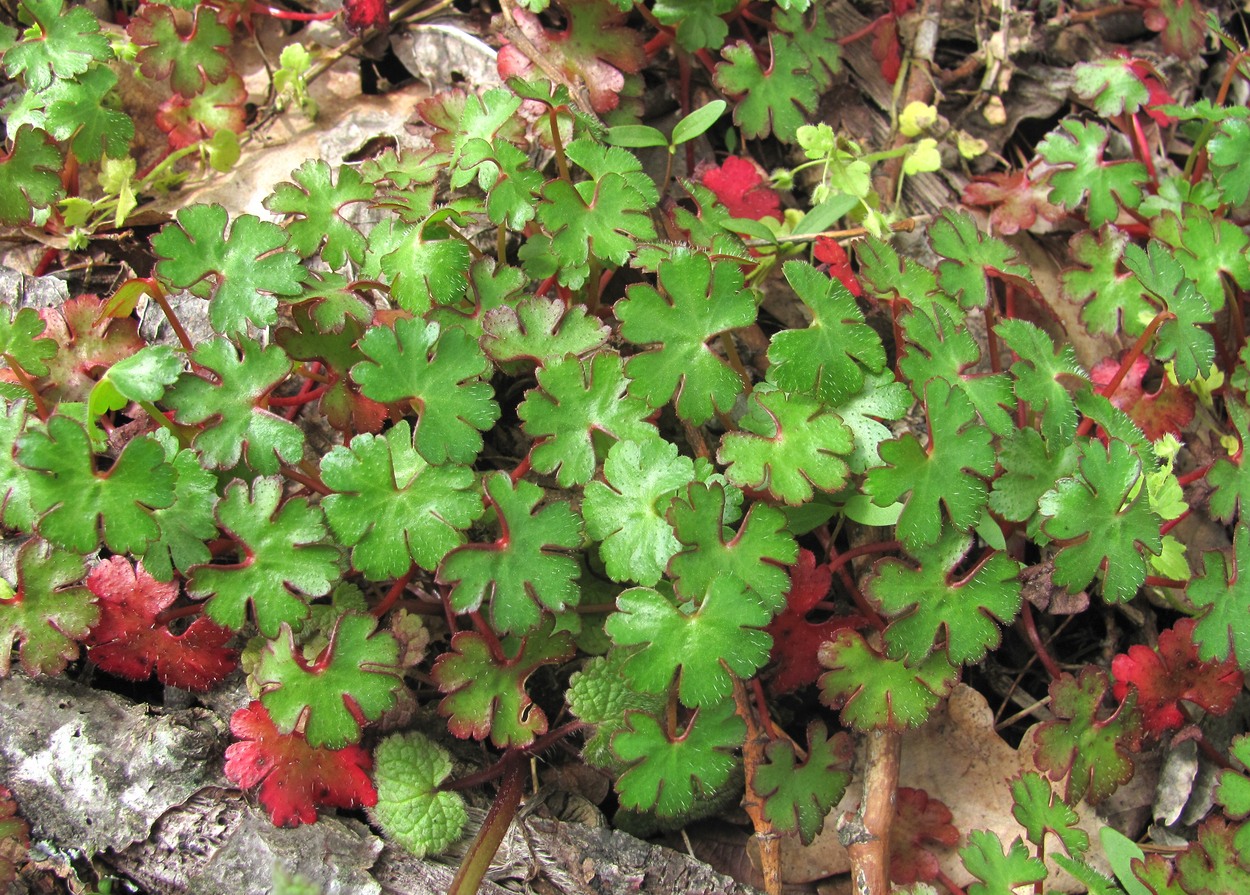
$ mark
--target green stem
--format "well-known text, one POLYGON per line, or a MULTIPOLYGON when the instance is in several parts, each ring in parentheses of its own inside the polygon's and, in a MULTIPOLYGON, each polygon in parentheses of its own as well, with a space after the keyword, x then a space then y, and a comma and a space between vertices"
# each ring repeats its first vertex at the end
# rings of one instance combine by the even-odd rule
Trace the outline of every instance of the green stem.
POLYGON ((457 872, 448 890, 448 895, 476 895, 489 867, 503 840, 520 803, 524 788, 525 766, 522 753, 517 750, 510 750, 505 757, 505 768, 500 788, 484 821, 457 872))

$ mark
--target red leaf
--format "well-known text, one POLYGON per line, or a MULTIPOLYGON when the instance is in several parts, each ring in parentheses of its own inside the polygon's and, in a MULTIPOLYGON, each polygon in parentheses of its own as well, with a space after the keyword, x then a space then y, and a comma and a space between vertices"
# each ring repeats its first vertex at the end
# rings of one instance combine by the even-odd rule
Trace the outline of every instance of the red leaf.
POLYGON ((377 801, 376 791, 367 773, 373 765, 368 752, 354 744, 338 750, 310 747, 301 733, 282 734, 275 727, 267 711, 259 701, 252 701, 248 707, 235 712, 231 720, 231 733, 240 740, 226 749, 225 775, 236 785, 246 789, 260 784, 259 797, 275 826, 290 827, 317 821, 317 806, 349 809, 374 806, 377 801))
POLYGON ((96 566, 87 577, 86 585, 97 596, 101 614, 99 623, 93 628, 86 641, 91 648, 90 658, 104 671, 132 680, 144 680, 154 672, 161 683, 189 690, 206 691, 218 683, 237 667, 237 651, 224 647, 233 634, 204 617, 193 621, 182 634, 174 634, 158 617, 178 596, 177 584, 156 582, 140 565, 136 568, 122 557, 113 556, 96 566))
POLYGON ((733 217, 760 220, 768 216, 781 221, 780 200, 776 192, 769 187, 763 169, 753 160, 729 155, 721 166, 709 165, 701 166, 697 175, 702 184, 712 191, 733 217))
POLYGON ((879 19, 873 33, 871 52, 879 64, 884 78, 892 85, 896 82, 901 70, 901 46, 898 36, 897 20, 892 14, 879 19))
POLYGON ((1126 59, 1130 70, 1148 90, 1149 99, 1146 105, 1147 114, 1161 127, 1173 124, 1176 119, 1162 111, 1158 111, 1158 107, 1176 103, 1175 99, 1161 82, 1157 70, 1148 62, 1130 56, 1121 49, 1121 53, 1126 59))
POLYGON ((1123 700, 1131 684, 1138 690, 1138 705, 1143 714, 1146 731, 1154 737, 1181 727, 1187 722, 1179 704, 1182 699, 1193 703, 1209 713, 1222 715, 1228 712, 1242 688, 1243 677, 1236 662, 1230 658, 1222 662, 1200 660, 1192 636, 1197 621, 1185 617, 1171 629, 1159 634, 1157 651, 1143 645, 1135 645, 1113 659, 1114 693, 1117 700, 1123 700))
POLYGON ((806 549, 800 551, 798 562, 790 567, 791 587, 787 595, 787 608, 770 623, 768 630, 774 639, 770 660, 776 665, 770 685, 775 693, 790 692, 815 681, 824 670, 817 659, 821 644, 834 639, 838 631, 862 627, 864 620, 858 616, 830 618, 820 622, 808 622, 806 617, 829 593, 832 575, 827 565, 816 565, 814 555, 806 549))
POLYGON ((389 23, 389 16, 385 0, 344 0, 345 25, 353 32, 359 34, 370 28, 384 29, 389 23))
POLYGON ((831 277, 837 277, 855 297, 862 297, 863 293, 862 287, 851 266, 849 258, 844 248, 834 239, 830 237, 818 237, 815 243, 813 255, 816 259, 829 265, 829 273, 831 277))
POLYGON ((952 848, 959 843, 959 831, 951 823, 953 815, 943 802, 930 798, 924 790, 899 787, 896 796, 895 820, 890 829, 890 880, 896 884, 909 886, 918 881, 930 882, 938 878, 940 871, 939 859, 925 845, 932 843, 952 848))
MULTIPOLYGON (((1195 399, 1192 393, 1173 384, 1164 377, 1155 393, 1145 392, 1143 380, 1150 366, 1148 358, 1138 356, 1115 392, 1110 397, 1111 403, 1129 415, 1152 442, 1169 433, 1177 435, 1194 419, 1195 399)), ((1098 363, 1091 372, 1091 379, 1099 390, 1109 383, 1119 368, 1119 359, 1107 358, 1098 363)))
POLYGON ((962 197, 963 204, 991 208, 990 222, 994 230, 1005 235, 1011 235, 1023 230, 1039 233, 1049 232, 1066 216, 1063 209, 1049 202, 1050 187, 1046 174, 1031 165, 1029 169, 992 173, 976 178, 965 187, 962 197))

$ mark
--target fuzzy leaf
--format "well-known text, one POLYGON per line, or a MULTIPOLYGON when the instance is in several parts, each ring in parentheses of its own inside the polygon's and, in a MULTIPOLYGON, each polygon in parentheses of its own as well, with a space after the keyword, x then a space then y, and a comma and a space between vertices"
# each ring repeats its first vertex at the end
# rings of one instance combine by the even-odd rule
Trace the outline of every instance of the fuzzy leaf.
POLYGON ((44 334, 58 346, 56 354, 48 358, 46 376, 37 383, 45 402, 87 401, 103 370, 141 350, 145 343, 138 333, 138 321, 132 318, 122 319, 104 314, 105 303, 94 295, 87 294, 71 298, 59 306, 39 311, 47 326, 44 334))
POLYGON ((1250 196, 1250 172, 1244 162, 1250 152, 1250 123, 1243 117, 1231 116, 1220 122, 1218 131, 1212 136, 1208 145, 1214 177, 1227 202, 1233 206, 1241 206, 1250 196))
MULTIPOLYGON (((1151 370, 1151 363, 1148 358, 1140 355, 1135 358, 1110 398, 1111 402, 1134 421, 1150 441, 1156 441, 1167 435, 1179 436, 1193 420, 1197 401, 1193 393, 1169 381, 1166 376, 1161 377, 1157 388, 1152 392, 1146 391, 1143 381, 1151 370)), ((1094 366, 1091 372, 1092 385, 1103 392, 1119 371, 1121 358, 1107 357, 1094 366)))
POLYGON ((289 247, 306 259, 317 254, 334 270, 342 268, 349 259, 358 265, 364 260, 366 239, 356 227, 342 216, 342 209, 349 204, 372 201, 375 191, 373 184, 365 182, 354 168, 344 165, 339 167, 336 180, 329 165, 321 159, 309 159, 291 174, 295 183, 282 182, 264 202, 265 208, 274 213, 300 216, 286 224, 285 228, 290 235, 289 247))
POLYGON ((604 628, 617 646, 640 646, 622 669, 635 687, 647 692, 662 693, 670 687, 676 675, 680 700, 689 707, 708 706, 731 696, 734 677, 750 678, 767 660, 772 640, 763 629, 772 617, 756 595, 730 575, 716 577, 700 600, 676 606, 664 595, 649 588, 631 588, 617 596, 617 612, 609 616, 604 628))
POLYGON ((483 481, 485 495, 498 521, 501 535, 492 543, 468 545, 449 552, 438 571, 438 582, 453 585, 447 600, 458 613, 476 611, 489 599, 492 628, 499 633, 524 632, 537 628, 544 616, 544 610, 557 613, 578 603, 581 596, 576 581, 580 573, 580 563, 566 552, 582 547, 582 523, 567 501, 552 502, 534 512, 545 496, 543 489, 523 479, 514 483, 506 473, 489 474, 483 481))
POLYGON ((1227 403, 1228 416, 1234 425, 1240 446, 1238 453, 1231 458, 1222 457, 1215 461, 1206 477, 1208 482, 1214 489, 1210 499, 1210 508, 1213 514, 1224 521, 1231 521, 1235 512, 1245 513, 1243 507, 1250 506, 1250 464, 1246 463, 1246 446, 1250 441, 1250 409, 1236 399, 1229 399, 1227 403))
POLYGON ((632 710, 640 710, 654 715, 662 712, 667 701, 664 695, 643 692, 632 685, 622 668, 629 657, 629 650, 611 648, 606 655, 593 657, 578 671, 570 676, 566 697, 570 711, 581 721, 594 727, 594 733, 584 743, 583 756, 588 765, 600 768, 612 768, 618 763, 610 749, 611 737, 625 726, 626 713, 632 710))
POLYGON ((371 813, 388 837, 419 858, 443 852, 462 836, 468 817, 464 796, 460 792, 440 791, 440 786, 451 774, 454 766, 448 751, 418 731, 389 735, 374 750, 374 775, 377 785, 377 804, 371 813))
POLYGON ((98 620, 99 612, 90 590, 75 584, 82 579, 85 570, 82 557, 62 550, 40 540, 30 539, 18 550, 16 561, 16 588, 0 577, 0 677, 8 677, 14 643, 19 647, 18 655, 23 671, 30 676, 58 674, 79 655, 78 643, 98 620))
POLYGON ((1058 481, 1076 474, 1079 451, 1077 445, 1060 437, 1044 439, 1036 429, 1026 428, 1017 430, 1002 443, 997 457, 1003 471, 995 478, 989 497, 989 508, 1008 521, 1023 522, 1030 521, 1039 510, 1043 495, 1055 488, 1058 481))
POLYGON ((291 629, 284 624, 276 639, 268 641, 254 675, 261 692, 261 700, 280 732, 301 731, 311 746, 340 749, 359 740, 365 720, 375 720, 394 705, 396 692, 402 685, 398 665, 399 642, 388 631, 376 631, 377 620, 371 616, 350 612, 339 617, 330 632, 327 645, 313 661, 307 662, 296 646, 291 629))
POLYGON ((1246 851, 1245 826, 1231 826, 1222 818, 1217 816, 1208 820, 1199 828, 1197 841, 1176 859, 1179 884, 1184 891, 1204 895, 1220 895, 1247 891, 1250 886, 1250 870, 1245 865, 1243 856, 1246 851))
POLYGON ((1203 573, 1191 581, 1187 594, 1190 601, 1201 612, 1193 636, 1199 648, 1198 655, 1203 661, 1236 659, 1243 671, 1250 669, 1250 571, 1245 581, 1240 578, 1240 569, 1250 570, 1250 525, 1243 521, 1236 526, 1233 554, 1229 556, 1212 550, 1203 555, 1203 573))
POLYGON ((946 661, 945 652, 935 652, 915 668, 878 654, 857 631, 843 630, 820 647, 819 662, 827 671, 820 677, 821 701, 832 708, 841 708, 842 724, 862 732, 886 729, 899 731, 921 725, 954 684, 958 672, 946 661))
POLYGON ((830 811, 841 799, 851 779, 850 767, 854 756, 853 744, 848 734, 840 731, 828 737, 824 722, 812 721, 807 727, 808 757, 801 763, 797 763, 794 746, 786 740, 774 740, 765 748, 766 761, 757 767, 754 780, 755 793, 764 801, 764 814, 778 831, 797 832, 804 845, 810 845, 821 830, 830 811))
POLYGON ((530 297, 518 303, 515 308, 506 306, 487 311, 483 318, 484 336, 481 343, 486 354, 498 363, 527 359, 545 367, 569 354, 585 356, 606 342, 609 328, 587 315, 584 307, 579 305, 569 306, 557 299, 530 297))
POLYGON ((96 62, 106 62, 114 56, 108 39, 101 31, 99 21, 94 13, 84 6, 65 7, 64 0, 22 0, 21 5, 34 23, 26 29, 20 42, 8 48, 4 55, 5 70, 11 79, 21 78, 29 91, 42 91, 57 79, 72 79, 85 73, 96 62))
POLYGON ((340 576, 338 549, 324 543, 326 535, 321 509, 310 506, 305 498, 292 498, 279 505, 283 495, 280 478, 257 478, 249 489, 246 483, 236 480, 229 485, 215 512, 222 529, 233 536, 245 561, 227 565, 203 565, 194 567, 186 590, 194 597, 209 597, 204 610, 215 622, 236 631, 246 622, 249 606, 257 627, 265 637, 277 637, 282 624, 297 625, 309 614, 306 598, 326 595, 340 576))

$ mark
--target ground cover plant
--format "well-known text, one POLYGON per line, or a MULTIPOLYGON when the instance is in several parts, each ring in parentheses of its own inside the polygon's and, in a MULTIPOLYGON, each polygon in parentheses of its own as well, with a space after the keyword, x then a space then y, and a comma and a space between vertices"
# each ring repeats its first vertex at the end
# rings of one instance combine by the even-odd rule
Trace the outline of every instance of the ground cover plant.
MULTIPOLYGON (((367 1, 323 13, 221 2, 144 3, 107 21, 62 0, 21 0, 0 61, 14 85, 0 175, 0 222, 49 246, 36 273, 70 268, 119 232, 141 237, 111 288, 48 308, 0 308, 0 522, 19 548, 0 593, 0 675, 96 675, 206 693, 244 676, 250 699, 232 714, 223 771, 281 826, 313 825, 324 811, 360 811, 385 837, 422 857, 468 842, 453 892, 475 891, 525 793, 531 757, 568 754, 612 783, 601 804, 621 827, 648 836, 742 807, 754 835, 761 888, 782 891, 784 839, 808 845, 836 825, 860 891, 1005 893, 1065 885, 1069 891, 1204 895, 1250 889, 1250 785, 1243 674, 1250 665, 1250 531, 1239 513, 1250 491, 1242 444, 1250 434, 1245 320, 1250 123, 1236 97, 1249 79, 1232 19, 1185 2, 1111 10, 1139 18, 1167 55, 1213 61, 1209 95, 1174 95, 1159 68, 1123 49, 1074 66, 1070 105, 1013 158, 990 158, 985 137, 952 123, 933 85, 963 83, 906 42, 911 4, 894 3, 859 33, 838 33, 832 6, 815 2, 511 2, 458 9, 497 16, 499 87, 434 92, 414 112, 427 149, 382 149, 342 166, 308 158, 264 199, 268 217, 188 202, 156 224, 141 215, 144 201, 231 166, 264 116, 315 114, 310 85, 322 71, 301 23, 342 15, 357 32, 388 28, 388 10, 367 1), (1019 836, 956 826, 942 801, 899 783, 900 750, 967 684, 1026 708, 1004 726, 1029 761, 1008 783, 1019 836), (1144 761, 1189 743, 1219 777, 1210 803, 1167 851, 1137 829, 1127 838, 1097 816, 1144 761), (821 120, 822 100, 844 76, 840 54, 867 45, 879 77, 894 83, 893 126, 877 146, 821 120), (263 111, 252 109, 231 52, 263 15, 293 22, 263 111), (118 71, 168 88, 155 120, 164 141, 141 165, 118 71), (937 171, 963 172, 962 210, 909 214, 912 184, 937 171), (1049 280, 1013 236, 1060 232, 1068 253, 1049 280), (168 343, 139 336, 138 302, 159 307, 176 335, 168 343), (213 333, 193 342, 173 305, 190 295, 213 333), (666 124, 645 114, 648 77, 672 108, 666 124), (1103 359, 1083 365, 1073 344, 1077 326, 1103 359), (486 793, 492 806, 475 829, 469 801, 486 793), (833 811, 851 785, 864 795, 844 813, 833 811), (468 772, 456 741, 479 744, 468 772)), ((20 800, 0 788, 0 882, 28 861, 20 800)), ((989 122, 1003 101, 989 84, 972 106, 989 122)), ((1049 14, 1096 23, 1106 11, 1082 6, 1049 14)))

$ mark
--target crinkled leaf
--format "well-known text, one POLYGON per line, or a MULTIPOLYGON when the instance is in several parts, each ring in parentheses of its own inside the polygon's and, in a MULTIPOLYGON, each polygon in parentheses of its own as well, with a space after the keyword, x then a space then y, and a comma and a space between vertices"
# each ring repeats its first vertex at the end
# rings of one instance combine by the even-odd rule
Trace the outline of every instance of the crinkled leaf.
POLYGON ((30 676, 58 674, 79 655, 79 641, 86 637, 91 627, 98 621, 99 611, 92 593, 85 587, 77 585, 85 571, 83 558, 37 539, 30 539, 18 550, 16 558, 16 588, 0 577, 0 677, 8 677, 14 644, 18 646, 18 655, 23 671, 30 676))
POLYGON ((1181 888, 1186 892, 1204 895, 1220 895, 1250 891, 1250 870, 1246 866, 1244 856, 1246 852, 1245 825, 1231 826, 1222 817, 1216 816, 1208 820, 1199 828, 1197 840, 1175 860, 1181 888))
POLYGON ((389 735, 379 743, 374 752, 374 776, 377 787, 377 803, 371 813, 387 836, 418 858, 441 853, 462 836, 468 817, 464 796, 458 792, 440 790, 440 786, 451 774, 454 766, 447 750, 418 731, 389 735))
POLYGON ((487 311, 483 318, 484 336, 481 343, 486 354, 498 363, 526 359, 544 366, 569 354, 583 356, 606 343, 609 328, 589 316, 582 305, 570 306, 558 299, 527 297, 513 307, 506 306, 487 311))
POLYGON ((194 449, 180 449, 174 437, 163 430, 152 434, 165 450, 166 458, 175 470, 174 502, 168 507, 153 512, 159 531, 159 538, 149 543, 142 556, 145 568, 158 581, 172 580, 175 568, 185 576, 193 565, 209 562, 211 555, 206 543, 218 533, 213 511, 218 498, 216 477, 202 466, 194 449))
POLYGON ((758 220, 768 217, 781 220, 780 197, 768 184, 767 177, 760 166, 753 160, 730 155, 719 165, 709 165, 695 171, 701 183, 710 190, 733 218, 743 218, 758 220))
POLYGON ((1002 443, 997 458, 1003 470, 994 480, 989 497, 989 508, 1010 522, 1027 522, 1038 512, 1043 495, 1055 488, 1060 479, 1071 477, 1076 471, 1080 451, 1075 443, 1058 436, 1046 439, 1035 429, 1026 428, 1017 430, 1002 443))
POLYGON ((1168 232, 1164 238, 1175 248, 1175 256, 1188 278, 1194 281, 1200 294, 1214 313, 1224 309, 1226 283, 1230 280, 1243 289, 1250 285, 1250 262, 1247 258, 1247 250, 1250 246, 1250 237, 1232 221, 1222 218, 1217 220, 1211 210, 1185 204, 1179 230, 1168 232))
POLYGON ((588 764, 601 768, 612 768, 618 763, 610 749, 611 737, 625 726, 625 714, 631 710, 640 710, 654 715, 662 712, 667 701, 666 695, 648 693, 634 687, 622 669, 629 656, 630 650, 613 648, 604 656, 592 657, 580 670, 570 676, 566 697, 570 711, 582 722, 593 726, 594 733, 586 739, 582 754, 588 764))

